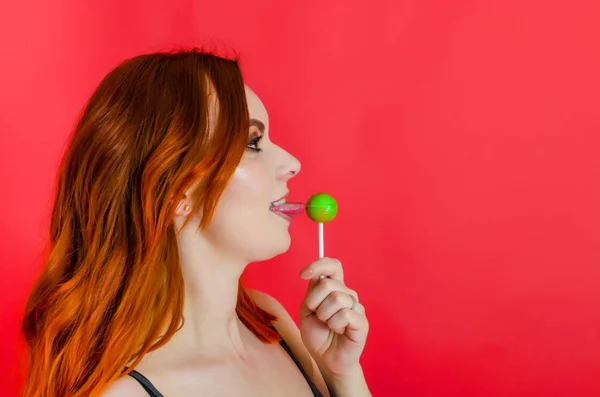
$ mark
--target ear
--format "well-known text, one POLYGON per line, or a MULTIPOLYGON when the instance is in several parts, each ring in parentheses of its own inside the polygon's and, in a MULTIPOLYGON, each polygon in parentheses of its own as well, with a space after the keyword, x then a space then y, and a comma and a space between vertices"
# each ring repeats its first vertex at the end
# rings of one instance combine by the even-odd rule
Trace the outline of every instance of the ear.
POLYGON ((178 216, 186 217, 190 215, 191 213, 192 207, 192 203, 190 199, 189 200, 189 195, 185 194, 183 197, 179 202, 175 211, 175 215, 178 216))
MULTIPOLYGON (((177 204, 177 207, 175 211, 175 215, 178 216, 188 217, 192 212, 193 207, 192 194, 199 185, 199 181, 195 181, 186 189, 184 194, 181 198, 177 204)), ((170 198, 173 199, 173 197, 170 198)))

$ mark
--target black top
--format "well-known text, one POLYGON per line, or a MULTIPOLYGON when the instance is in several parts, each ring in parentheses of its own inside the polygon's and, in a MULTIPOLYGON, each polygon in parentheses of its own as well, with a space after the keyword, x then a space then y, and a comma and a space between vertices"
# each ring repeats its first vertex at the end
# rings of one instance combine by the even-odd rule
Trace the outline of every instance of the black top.
MULTIPOLYGON (((322 393, 318 389, 302 367, 299 362, 293 354, 291 350, 282 337, 279 343, 290 356, 296 364, 308 383, 313 393, 314 397, 323 397, 322 393)), ((149 380, 140 373, 133 369, 128 375, 132 376, 133 378, 137 380, 146 391, 150 397, 164 397, 153 385, 149 380)))

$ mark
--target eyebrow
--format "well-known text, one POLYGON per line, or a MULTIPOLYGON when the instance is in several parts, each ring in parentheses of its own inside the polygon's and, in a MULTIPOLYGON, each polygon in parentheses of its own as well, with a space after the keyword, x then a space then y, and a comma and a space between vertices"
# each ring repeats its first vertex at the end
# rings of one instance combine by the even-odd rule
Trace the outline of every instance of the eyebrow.
POLYGON ((250 119, 250 125, 253 126, 257 127, 260 131, 260 132, 264 134, 265 130, 265 127, 264 123, 259 120, 255 119, 250 119))

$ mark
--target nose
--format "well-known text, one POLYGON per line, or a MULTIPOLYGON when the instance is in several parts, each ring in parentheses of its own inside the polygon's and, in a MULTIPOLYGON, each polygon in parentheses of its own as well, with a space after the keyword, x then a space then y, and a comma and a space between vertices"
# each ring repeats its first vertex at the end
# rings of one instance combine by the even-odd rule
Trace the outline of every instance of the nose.
POLYGON ((278 179, 286 181, 297 175, 300 171, 301 167, 300 161, 283 149, 280 150, 283 152, 282 160, 280 164, 277 169, 277 177, 278 179))

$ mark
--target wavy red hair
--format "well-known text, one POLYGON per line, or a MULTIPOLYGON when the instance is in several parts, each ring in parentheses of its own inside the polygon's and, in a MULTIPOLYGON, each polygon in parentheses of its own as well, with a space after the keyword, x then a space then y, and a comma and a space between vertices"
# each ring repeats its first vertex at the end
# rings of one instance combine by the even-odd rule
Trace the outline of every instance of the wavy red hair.
MULTIPOLYGON (((28 298, 22 323, 22 331, 26 349, 26 373, 21 397, 98 396, 108 384, 123 375, 125 366, 135 367, 145 354, 165 344, 182 325, 183 285, 173 219, 179 197, 197 183, 191 198, 203 215, 201 229, 209 223, 217 202, 245 151, 250 126, 243 79, 238 61, 193 49, 185 51, 141 55, 123 62, 104 78, 87 103, 74 130, 59 170, 44 266, 28 298)), ((269 344, 279 339, 270 325, 276 317, 255 305, 244 287, 240 285, 237 308, 238 316, 261 341, 269 344)))

